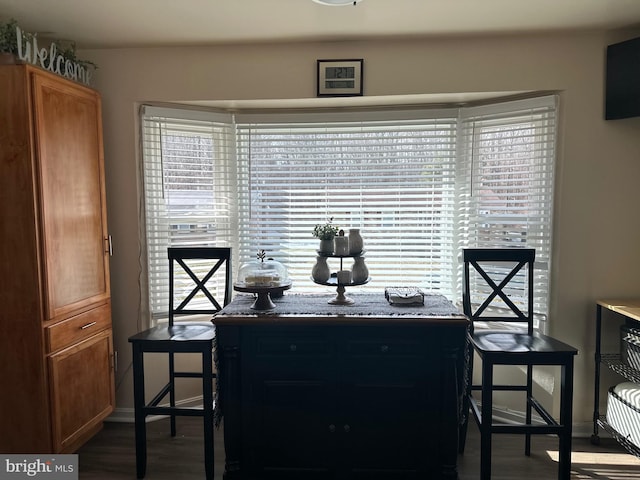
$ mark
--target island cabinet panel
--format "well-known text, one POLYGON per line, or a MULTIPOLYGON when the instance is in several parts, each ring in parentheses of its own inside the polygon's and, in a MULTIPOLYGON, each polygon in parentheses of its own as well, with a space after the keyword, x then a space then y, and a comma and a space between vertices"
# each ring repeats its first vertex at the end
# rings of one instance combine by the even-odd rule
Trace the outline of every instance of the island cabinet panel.
POLYGON ((0 304, 0 383, 4 386, 0 399, 0 453, 68 453, 76 450, 96 432, 114 408, 113 358, 109 274, 109 241, 106 218, 101 109, 100 96, 96 91, 31 65, 0 65, 0 304))
POLYGON ((457 478, 455 466, 460 373, 458 369, 466 332, 464 323, 447 328, 425 324, 388 326, 382 325, 288 325, 280 318, 281 323, 265 325, 217 325, 218 353, 221 357, 223 388, 222 396, 227 454, 226 479, 428 479, 457 478), (224 381, 227 374, 234 375, 237 381, 224 381))
POLYGON ((335 411, 334 378, 337 365, 333 346, 326 332, 320 330, 258 329, 248 332, 243 344, 246 348, 246 353, 243 357, 243 371, 251 372, 243 383, 247 401, 261 407, 254 409, 248 408, 243 424, 244 438, 248 439, 244 452, 248 461, 249 472, 257 477, 292 479, 304 474, 305 478, 330 478, 336 468, 333 462, 336 450, 335 433, 331 428, 335 411))
POLYGON ((435 419, 442 413, 439 404, 440 392, 431 386, 439 385, 439 348, 432 338, 423 338, 425 333, 415 328, 403 333, 386 329, 379 332, 372 332, 362 335, 354 330, 347 343, 344 358, 344 388, 343 397, 345 453, 349 461, 344 465, 351 473, 350 478, 419 478, 418 473, 428 470, 438 471, 435 459, 424 454, 424 449, 437 453, 439 439, 425 434, 429 429, 431 415, 435 419))

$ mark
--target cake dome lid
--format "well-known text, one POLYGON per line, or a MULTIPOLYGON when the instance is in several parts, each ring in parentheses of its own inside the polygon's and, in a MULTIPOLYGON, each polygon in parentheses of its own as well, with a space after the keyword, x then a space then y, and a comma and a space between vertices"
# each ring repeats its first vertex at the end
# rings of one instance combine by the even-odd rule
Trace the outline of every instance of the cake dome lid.
POLYGON ((263 249, 257 255, 258 259, 246 262, 241 265, 238 271, 237 280, 238 284, 249 287, 253 286, 262 287, 276 287, 284 285, 289 282, 288 272, 285 266, 272 258, 265 259, 266 255, 263 249))

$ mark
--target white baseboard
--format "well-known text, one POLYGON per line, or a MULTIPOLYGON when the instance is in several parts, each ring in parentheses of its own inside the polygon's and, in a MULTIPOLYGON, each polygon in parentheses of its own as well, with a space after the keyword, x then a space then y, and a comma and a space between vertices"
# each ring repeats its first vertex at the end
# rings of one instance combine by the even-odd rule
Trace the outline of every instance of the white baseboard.
POLYGON ((105 422, 124 423, 134 423, 134 408, 116 408, 109 417, 105 418, 105 422))
MULTIPOLYGON (((493 411, 494 413, 494 418, 500 421, 508 424, 523 423, 525 418, 525 412, 516 411, 503 407, 494 407, 493 411)), ((593 432, 593 422, 580 422, 578 423, 574 422, 572 426, 572 438, 589 438, 593 432)), ((599 430, 599 436, 609 436, 605 431, 599 430)))
MULTIPOLYGON (((116 408, 112 414, 104 420, 105 422, 124 423, 134 423, 135 420, 133 408, 116 408)), ((202 405, 202 397, 200 396, 175 402, 177 406, 186 407, 193 407, 202 405)), ((146 417, 146 422, 148 423, 168 417, 164 415, 151 415, 146 417)), ((168 404, 164 404, 161 406, 168 406, 168 404)))
MULTIPOLYGON (((524 412, 520 412, 505 408, 501 408, 495 407, 493 417, 505 423, 522 423, 525 417, 524 412)), ((114 412, 105 420, 107 422, 134 423, 134 408, 116 408, 114 412)), ((577 438, 589 438, 593 432, 593 422, 581 422, 579 423, 574 423, 572 437, 577 438)), ((202 397, 195 397, 190 399, 186 399, 178 403, 181 406, 199 406, 202 402, 202 397)), ((167 417, 165 416, 155 415, 157 416, 147 416, 146 421, 151 422, 167 417)), ((599 433, 600 437, 609 437, 609 434, 600 428, 599 433)))

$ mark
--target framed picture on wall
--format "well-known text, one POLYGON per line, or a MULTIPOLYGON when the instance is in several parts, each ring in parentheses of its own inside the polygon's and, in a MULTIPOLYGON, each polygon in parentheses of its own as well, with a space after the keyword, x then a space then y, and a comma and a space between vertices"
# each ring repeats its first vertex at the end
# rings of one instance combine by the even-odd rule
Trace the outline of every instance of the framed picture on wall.
POLYGON ((340 60, 317 60, 317 97, 363 96, 363 59, 350 59, 340 60))

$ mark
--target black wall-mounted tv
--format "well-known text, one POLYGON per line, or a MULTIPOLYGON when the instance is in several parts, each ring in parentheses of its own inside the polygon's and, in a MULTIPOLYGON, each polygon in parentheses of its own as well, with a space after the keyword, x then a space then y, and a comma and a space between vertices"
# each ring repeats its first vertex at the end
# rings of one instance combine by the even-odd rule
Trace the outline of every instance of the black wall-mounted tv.
POLYGON ((640 37, 607 46, 606 73, 605 120, 611 120, 640 116, 640 37))

